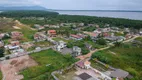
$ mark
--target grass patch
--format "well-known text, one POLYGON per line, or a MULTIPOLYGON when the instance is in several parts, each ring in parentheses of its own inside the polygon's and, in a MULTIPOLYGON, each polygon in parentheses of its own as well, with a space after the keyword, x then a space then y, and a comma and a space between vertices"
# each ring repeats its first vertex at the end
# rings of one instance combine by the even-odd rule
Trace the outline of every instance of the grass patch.
POLYGON ((69 55, 61 55, 61 54, 57 52, 52 50, 53 49, 49 49, 49 50, 42 51, 38 53, 34 53, 30 55, 35 61, 39 63, 39 65, 34 67, 29 68, 21 72, 22 75, 24 75, 24 79, 22 80, 52 80, 51 72, 53 72, 53 71, 61 69, 66 67, 69 66, 76 61, 76 60, 69 55), (45 66, 49 64, 50 64, 49 66, 45 66))
POLYGON ((136 40, 142 42, 142 37, 139 37, 134 40, 136 40))
POLYGON ((52 45, 53 44, 47 41, 40 41, 42 42, 37 42, 33 43, 35 44, 35 46, 43 48, 44 47, 48 47, 52 45))
POLYGON ((123 69, 129 72, 133 75, 135 80, 142 80, 142 66, 141 68, 142 64, 142 53, 141 55, 142 51, 141 48, 132 48, 118 47, 114 47, 116 48, 111 48, 107 50, 101 51, 94 53, 92 57, 95 58, 99 59, 101 61, 114 67, 123 69), (116 53, 116 55, 115 55, 109 52, 111 51, 116 53))
POLYGON ((57 38, 53 38, 53 40, 58 41, 70 42, 74 41, 72 40, 67 40, 62 38, 56 37, 57 38))
POLYGON ((108 68, 104 66, 103 65, 96 62, 92 60, 91 61, 91 66, 96 69, 100 71, 104 72, 108 70, 108 68))

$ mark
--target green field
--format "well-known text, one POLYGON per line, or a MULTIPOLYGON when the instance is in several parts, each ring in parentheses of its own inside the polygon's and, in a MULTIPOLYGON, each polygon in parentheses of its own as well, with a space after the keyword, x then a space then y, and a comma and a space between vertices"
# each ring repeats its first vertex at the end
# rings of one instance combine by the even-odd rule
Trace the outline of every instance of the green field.
POLYGON ((38 62, 39 65, 37 66, 26 69, 20 73, 23 75, 24 75, 24 79, 22 80, 53 80, 52 75, 51 77, 51 72, 55 71, 56 70, 62 69, 69 66, 76 61, 76 60, 69 55, 62 55, 59 53, 50 49, 48 50, 42 51, 38 53, 34 53, 30 55, 36 62, 38 62))
POLYGON ((130 74, 134 76, 134 79, 131 80, 142 80, 142 49, 140 48, 135 48, 131 47, 133 48, 123 47, 113 47, 115 48, 111 48, 107 50, 101 51, 94 53, 92 57, 95 58, 99 59, 101 61, 114 67, 123 69, 129 72, 130 72, 130 74))

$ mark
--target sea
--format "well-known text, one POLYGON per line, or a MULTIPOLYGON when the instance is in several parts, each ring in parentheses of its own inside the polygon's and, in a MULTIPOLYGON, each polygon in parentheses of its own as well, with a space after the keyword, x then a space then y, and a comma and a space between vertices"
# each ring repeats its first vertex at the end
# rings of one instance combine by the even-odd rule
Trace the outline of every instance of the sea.
POLYGON ((142 11, 54 11, 57 12, 62 15, 64 14, 67 15, 81 15, 90 16, 105 17, 118 18, 122 18, 136 20, 142 20, 142 11))

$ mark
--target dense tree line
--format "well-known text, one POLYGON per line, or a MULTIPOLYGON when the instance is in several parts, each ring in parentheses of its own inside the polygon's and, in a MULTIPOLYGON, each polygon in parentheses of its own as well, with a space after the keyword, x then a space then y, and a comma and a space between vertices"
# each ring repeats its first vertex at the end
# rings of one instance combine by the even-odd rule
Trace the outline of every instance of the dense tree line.
POLYGON ((54 12, 44 11, 40 11, 37 10, 33 11, 7 11, 0 13, 0 17, 20 17, 18 18, 27 17, 46 17, 56 15, 58 15, 58 13, 54 12))
MULTIPOLYGON (((78 23, 82 23, 82 22, 86 24, 92 24, 96 23, 101 25, 104 24, 110 24, 111 26, 124 27, 134 28, 138 29, 142 28, 142 21, 140 20, 132 20, 128 19, 116 18, 100 17, 86 16, 70 15, 58 15, 60 14, 55 12, 41 11, 8 11, 0 13, 0 17, 13 17, 21 19, 21 18, 26 17, 44 17, 45 20, 41 21, 45 23, 45 24, 47 23, 51 24, 64 23, 62 22, 69 23, 74 23, 74 22, 78 23)), ((30 20, 27 22, 23 20, 20 20, 26 23, 27 24, 35 23, 31 20, 30 20)), ((35 20, 35 21, 37 24, 39 20, 35 20)))

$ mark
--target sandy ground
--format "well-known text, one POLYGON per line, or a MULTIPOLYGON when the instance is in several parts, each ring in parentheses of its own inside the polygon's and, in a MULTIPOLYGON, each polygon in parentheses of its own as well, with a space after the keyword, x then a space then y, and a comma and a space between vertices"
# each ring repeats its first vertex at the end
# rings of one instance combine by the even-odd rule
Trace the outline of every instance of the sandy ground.
POLYGON ((1 70, 3 75, 3 80, 20 80, 24 78, 23 75, 19 75, 18 72, 26 68, 38 65, 33 59, 28 56, 30 55, 25 55, 27 56, 23 56, 16 58, 12 59, 3 61, 0 63, 1 70))

